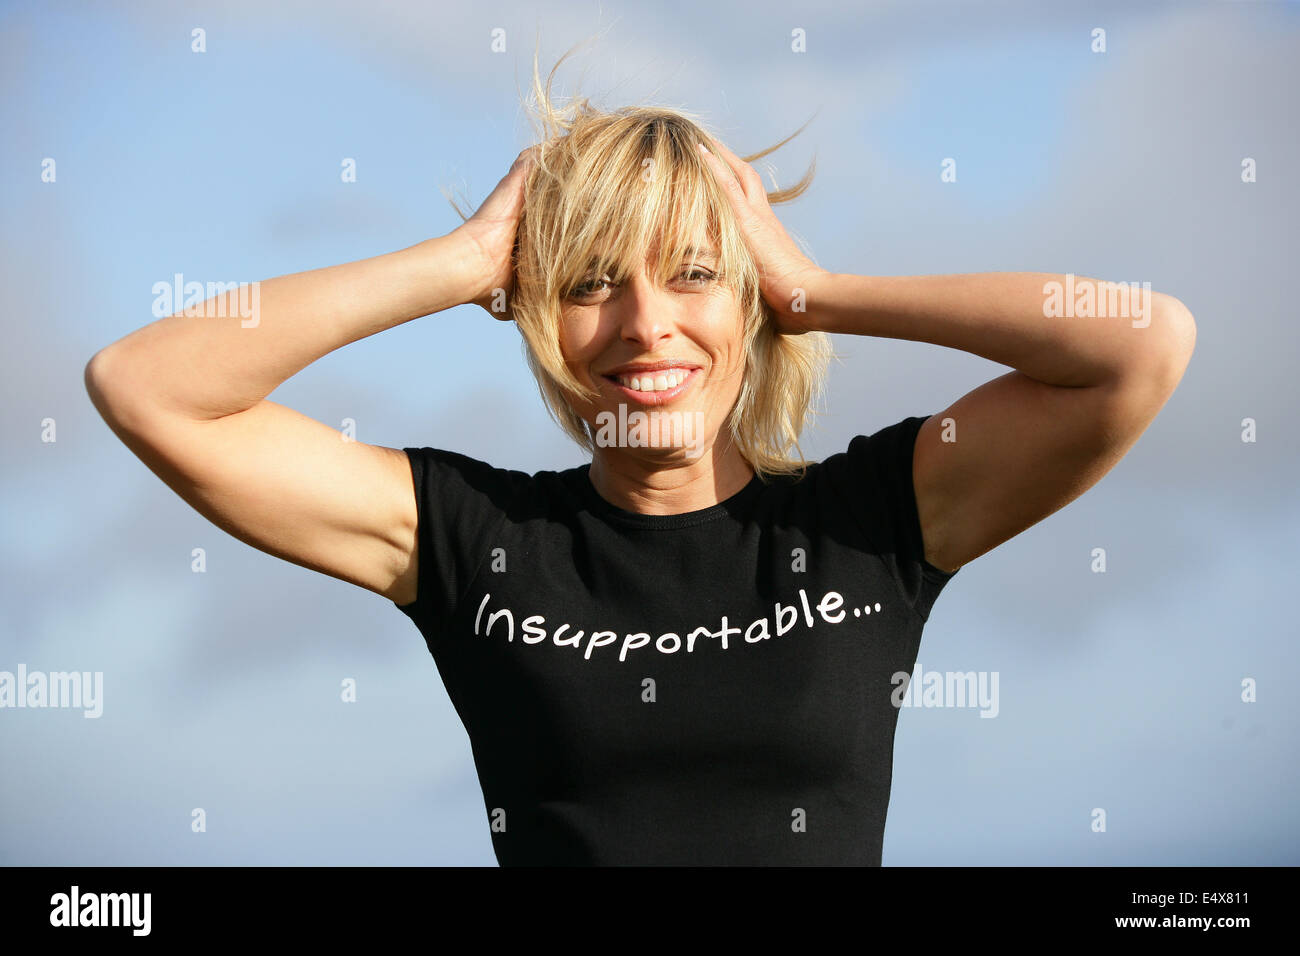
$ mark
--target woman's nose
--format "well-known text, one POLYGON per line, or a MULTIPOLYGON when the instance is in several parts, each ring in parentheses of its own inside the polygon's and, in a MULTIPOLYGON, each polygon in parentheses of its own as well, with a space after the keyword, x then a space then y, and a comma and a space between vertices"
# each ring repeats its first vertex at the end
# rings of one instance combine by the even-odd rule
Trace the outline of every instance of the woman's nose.
POLYGON ((642 275, 628 281, 618 306, 618 320, 622 337, 628 341, 637 342, 648 352, 670 333, 675 320, 672 312, 674 305, 670 294, 642 275))

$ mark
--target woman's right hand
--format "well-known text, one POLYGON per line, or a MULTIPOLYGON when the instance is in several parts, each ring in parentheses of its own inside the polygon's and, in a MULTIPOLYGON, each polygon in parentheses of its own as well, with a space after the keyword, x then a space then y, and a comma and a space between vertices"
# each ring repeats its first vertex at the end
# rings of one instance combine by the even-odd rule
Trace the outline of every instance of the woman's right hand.
POLYGON ((475 287, 471 298, 467 300, 483 308, 500 321, 510 321, 509 296, 513 294, 515 275, 513 257, 516 234, 524 204, 524 183, 532 165, 537 147, 533 146, 521 152, 506 175, 473 216, 454 231, 467 241, 477 261, 475 287))

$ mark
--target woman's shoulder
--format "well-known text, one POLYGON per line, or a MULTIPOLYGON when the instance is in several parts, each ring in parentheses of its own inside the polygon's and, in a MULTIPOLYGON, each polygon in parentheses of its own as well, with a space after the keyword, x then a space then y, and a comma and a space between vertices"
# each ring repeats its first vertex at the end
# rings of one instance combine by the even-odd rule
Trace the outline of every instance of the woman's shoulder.
POLYGON ((410 461, 417 494, 424 496, 436 494, 445 503, 448 497, 485 499, 504 509, 517 504, 538 504, 548 499, 571 499, 579 487, 587 465, 578 465, 563 469, 540 469, 531 471, 497 464, 469 453, 445 448, 425 446, 408 446, 403 449, 410 461))

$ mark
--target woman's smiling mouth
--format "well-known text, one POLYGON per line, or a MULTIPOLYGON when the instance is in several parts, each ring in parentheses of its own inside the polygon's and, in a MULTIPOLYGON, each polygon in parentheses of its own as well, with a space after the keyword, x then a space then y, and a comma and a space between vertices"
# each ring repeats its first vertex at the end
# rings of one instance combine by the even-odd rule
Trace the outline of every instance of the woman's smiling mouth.
POLYGON ((641 370, 634 369, 602 376, 628 398, 645 405, 661 405, 671 401, 684 392, 700 370, 689 366, 666 366, 641 370))

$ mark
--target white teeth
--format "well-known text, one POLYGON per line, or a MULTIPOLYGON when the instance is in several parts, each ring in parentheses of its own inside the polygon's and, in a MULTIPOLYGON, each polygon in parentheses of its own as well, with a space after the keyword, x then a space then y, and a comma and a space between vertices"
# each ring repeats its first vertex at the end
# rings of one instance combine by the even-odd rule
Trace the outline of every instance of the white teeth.
POLYGON ((624 386, 634 390, 648 392, 669 390, 678 386, 688 377, 689 373, 686 369, 672 369, 635 376, 621 375, 616 378, 624 386))

